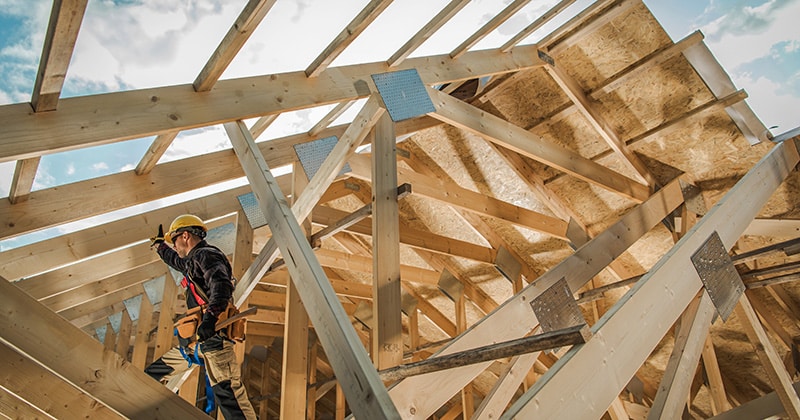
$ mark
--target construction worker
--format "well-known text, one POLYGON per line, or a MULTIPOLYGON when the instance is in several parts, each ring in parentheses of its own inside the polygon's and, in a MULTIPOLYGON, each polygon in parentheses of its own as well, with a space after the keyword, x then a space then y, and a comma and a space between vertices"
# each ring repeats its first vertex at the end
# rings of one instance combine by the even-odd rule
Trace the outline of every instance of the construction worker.
MULTIPOLYGON (((182 284, 186 289, 186 302, 189 309, 199 306, 204 306, 203 314, 196 333, 200 348, 212 389, 218 405, 225 419, 257 419, 240 376, 240 367, 236 360, 232 342, 215 331, 215 325, 219 316, 231 304, 234 285, 231 266, 224 252, 206 242, 207 227, 201 219, 194 215, 180 215, 174 220, 165 235, 160 224, 156 237, 151 238, 160 258, 167 264, 184 275, 182 284)), ((186 371, 197 358, 197 354, 186 354, 193 351, 193 345, 180 339, 182 346, 171 349, 145 369, 148 374, 164 383, 169 379, 186 371)))

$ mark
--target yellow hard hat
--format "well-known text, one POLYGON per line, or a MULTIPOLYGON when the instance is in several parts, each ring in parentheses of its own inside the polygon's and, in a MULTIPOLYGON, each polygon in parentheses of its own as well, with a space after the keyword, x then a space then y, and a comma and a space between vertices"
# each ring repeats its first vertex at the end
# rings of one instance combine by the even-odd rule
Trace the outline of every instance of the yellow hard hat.
POLYGON ((194 215, 188 214, 177 216, 169 227, 169 231, 164 236, 164 238, 167 243, 172 243, 172 237, 179 233, 187 230, 203 238, 208 229, 202 219, 194 215))

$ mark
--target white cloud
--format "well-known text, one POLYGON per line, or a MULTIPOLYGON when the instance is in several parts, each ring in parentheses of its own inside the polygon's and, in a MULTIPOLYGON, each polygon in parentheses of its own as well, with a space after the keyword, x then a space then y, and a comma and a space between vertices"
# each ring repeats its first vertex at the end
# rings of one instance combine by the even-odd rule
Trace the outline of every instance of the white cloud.
POLYGON ((800 126, 800 114, 797 113, 800 108, 800 97, 789 95, 785 93, 783 86, 763 77, 759 77, 754 80, 739 81, 744 85, 748 85, 748 91, 759 92, 759 95, 752 95, 748 98, 748 102, 752 108, 767 127, 778 126, 770 131, 777 135, 800 126))
POLYGON ((68 75, 68 82, 74 79, 105 85, 111 90, 126 88, 142 88, 156 86, 191 83, 200 71, 240 11, 244 2, 169 2, 146 0, 132 5, 125 5, 90 2, 81 29, 68 75))
POLYGON ((96 172, 102 171, 110 169, 109 168, 108 164, 104 162, 99 162, 92 165, 91 168, 94 171, 98 171, 96 172))
POLYGON ((75 174, 76 170, 74 163, 70 162, 67 166, 66 173, 69 176, 71 176, 75 174))
POLYGON ((221 126, 213 126, 204 128, 181 132, 172 143, 159 161, 160 162, 166 162, 176 160, 220 150, 229 149, 232 147, 224 130, 221 126))
POLYGON ((781 42, 795 42, 800 41, 800 31, 786 30, 797 26, 796 18, 800 15, 800 1, 794 1, 781 8, 776 8, 776 1, 772 0, 756 8, 742 8, 734 10, 711 23, 700 28, 706 36, 706 43, 726 69, 734 69, 740 65, 769 55, 772 46, 781 42), (758 23, 747 23, 750 21, 758 21, 758 23))

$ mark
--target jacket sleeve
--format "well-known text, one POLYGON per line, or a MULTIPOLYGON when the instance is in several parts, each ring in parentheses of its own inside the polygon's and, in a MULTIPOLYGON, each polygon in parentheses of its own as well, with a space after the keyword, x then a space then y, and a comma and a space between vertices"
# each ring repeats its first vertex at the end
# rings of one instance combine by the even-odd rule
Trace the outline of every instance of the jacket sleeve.
POLYGON ((157 252, 161 259, 168 265, 174 269, 184 274, 187 270, 186 261, 179 256, 176 251, 165 243, 161 242, 157 248, 157 252))
POLYGON ((207 295, 209 302, 206 310, 216 316, 217 316, 225 310, 232 297, 234 287, 233 285, 231 269, 226 257, 220 252, 215 252, 216 250, 205 251, 199 256, 198 261, 201 265, 205 283, 209 289, 207 295))

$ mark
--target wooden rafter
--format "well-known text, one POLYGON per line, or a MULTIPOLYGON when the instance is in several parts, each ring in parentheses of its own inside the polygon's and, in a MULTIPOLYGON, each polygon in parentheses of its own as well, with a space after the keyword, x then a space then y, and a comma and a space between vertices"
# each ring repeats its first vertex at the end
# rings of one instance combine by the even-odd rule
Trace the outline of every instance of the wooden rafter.
MULTIPOLYGON (((344 166, 346 160, 363 141, 380 116, 385 110, 379 106, 377 97, 373 96, 369 99, 320 166, 316 173, 309 181, 309 186, 305 188, 292 207, 292 212, 298 220, 304 220, 310 213, 314 206, 334 179, 344 166)), ((261 251, 236 287, 234 294, 234 300, 237 306, 241 304, 276 258, 278 247, 272 238, 261 251)))
POLYGON ((277 0, 249 0, 212 55, 193 83, 194 89, 199 92, 205 92, 212 89, 230 63, 249 38, 277 0))
POLYGON ((649 194, 648 188, 620 174, 598 164, 562 147, 558 146, 520 128, 478 109, 435 90, 429 88, 428 92, 437 110, 431 116, 450 124, 482 136, 488 140, 510 149, 591 183, 598 185, 640 201, 645 199, 649 194))
POLYGON ((606 142, 633 170, 639 180, 643 182, 651 188, 655 188, 656 180, 642 161, 632 151, 628 149, 624 142, 600 113, 595 105, 590 102, 587 96, 576 80, 569 75, 557 65, 550 65, 545 67, 548 72, 594 129, 606 142))
POLYGON ((84 15, 88 0, 54 0, 48 27, 32 96, 31 104, 35 112, 52 111, 57 108, 62 89, 84 15))
POLYGON ((305 75, 310 78, 316 78, 370 25, 394 0, 371 0, 362 10, 331 42, 325 49, 305 70, 305 75))
POLYGON ((332 109, 316 124, 308 131, 309 136, 317 136, 320 132, 326 128, 335 120, 350 108, 356 101, 346 101, 338 104, 332 109))
POLYGON ((514 0, 499 13, 472 35, 450 52, 450 57, 455 58, 459 57, 501 25, 530 2, 532 0, 514 0))
MULTIPOLYGON (((538 326, 528 302, 564 276, 569 283, 571 290, 576 290, 600 271, 609 263, 654 226, 682 202, 678 181, 673 181, 585 245, 515 296, 507 301, 499 308, 443 349, 440 355, 476 347, 488 339, 503 340, 522 337, 538 326), (502 330, 495 327, 503 324, 502 330)), ((416 412, 424 417, 436 410, 484 369, 486 365, 475 365, 447 375, 428 375, 424 379, 428 385, 423 387, 426 391, 424 405, 416 398, 421 386, 414 377, 397 383, 389 392, 401 412, 414 405, 416 412)))
POLYGON ((400 48, 387 60, 388 67, 395 67, 403 61, 439 29, 468 4, 470 0, 451 0, 443 9, 422 28, 400 48))
POLYGON ((550 21, 565 9, 575 2, 575 0, 562 0, 519 32, 500 47, 501 51, 506 52, 510 51, 513 47, 550 21))
POLYGON ((31 192, 41 157, 33 157, 35 158, 23 159, 17 161, 9 192, 8 200, 13 204, 27 200, 28 196, 31 192))
MULTIPOLYGON (((613 343, 606 340, 591 340, 554 366, 553 375, 525 395, 508 412, 524 416, 532 415, 578 417, 593 416, 588 412, 609 405, 664 334, 669 325, 663 321, 674 321, 697 293, 702 284, 692 264, 688 263, 690 255, 716 230, 727 249, 737 240, 747 222, 751 220, 800 159, 795 142, 789 141, 777 146, 750 171, 726 196, 723 200, 701 219, 693 230, 682 239, 664 259, 664 263, 659 264, 637 283, 636 287, 605 316, 606 322, 593 328, 594 333, 614 338, 613 343), (529 404, 534 397, 540 402, 547 402, 549 393, 556 391, 559 381, 569 381, 581 364, 595 357, 604 357, 604 363, 589 362, 599 372, 594 378, 603 378, 603 382, 585 381, 578 385, 573 380, 571 389, 583 398, 594 403, 559 407, 546 403, 541 405, 529 404), (636 319, 653 326, 635 337, 619 335, 619 331, 629 331, 629 319, 636 319), (595 346, 605 347, 607 344, 626 351, 609 353, 606 349, 596 350, 595 346), (620 378, 622 383, 609 384, 607 378, 620 378), (649 321, 652 317, 662 321, 659 328, 649 321), (664 289, 669 289, 671 299, 664 299, 664 289), (672 281, 676 276, 688 280, 677 283, 672 281), (608 369, 613 369, 613 375, 602 373, 608 369), (627 340, 636 340, 636 345, 630 345, 627 340), (733 223, 737 220, 744 223, 733 223), (643 306, 643 302, 651 302, 643 306)), ((559 395, 567 388, 560 388, 559 395)))
MULTIPOLYGON (((188 85, 182 85, 61 99, 59 111, 33 117, 27 104, 0 105, 0 122, 5 128, 0 135, 0 162, 38 156, 44 154, 162 134, 166 132, 201 127, 367 97, 371 92, 367 89, 356 89, 352 80, 370 80, 370 75, 388 72, 389 68, 384 61, 335 68, 328 77, 309 80, 302 71, 218 81, 213 91, 198 93, 188 85), (303 95, 285 95, 286 85, 293 85, 293 92, 304 91, 303 95), (202 94, 204 106, 199 109, 191 105, 202 94), (72 122, 78 120, 86 122, 77 128, 72 122), (128 117, 123 120, 119 119, 120 114, 128 117), (264 102, 265 97, 275 99, 264 102)), ((519 46, 511 54, 494 51, 481 51, 471 52, 454 61, 448 55, 407 59, 395 69, 416 69, 425 84, 438 84, 510 72, 543 65, 533 46, 519 46)))
MULTIPOLYGON (((13 405, 17 409, 28 404, 40 409, 54 418, 66 418, 73 417, 75 413, 100 418, 113 419, 122 417, 87 393, 59 377, 29 358, 19 353, 4 343, 0 343, 0 358, 3 368, 3 385, 1 389, 18 397, 21 403, 13 405)), ((38 417, 44 415, 37 412, 28 418, 38 417)), ((28 417, 23 411, 17 413, 24 417, 28 417)))
POLYGON ((699 296, 691 302, 682 316, 676 334, 675 343, 657 394, 648 415, 648 419, 673 418, 681 416, 684 410, 692 379, 692 375, 686 375, 685 372, 694 371, 700 358, 711 322, 716 314, 716 310, 708 293, 701 291, 699 296))
POLYGON ((4 310, 0 316, 0 324, 4 325, 3 340, 31 358, 42 363, 59 375, 126 417, 138 417, 186 419, 201 416, 202 412, 184 401, 144 373, 111 351, 105 350, 102 345, 4 279, 0 278, 0 297, 4 310), (40 337, 48 337, 49 346, 41 345, 40 337), (25 326, 19 324, 20 318, 25 320, 25 326), (159 405, 153 405, 151 401, 159 401, 159 405), (64 349, 72 349, 67 353, 64 349))

